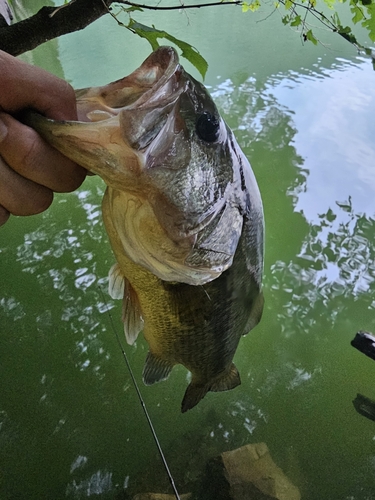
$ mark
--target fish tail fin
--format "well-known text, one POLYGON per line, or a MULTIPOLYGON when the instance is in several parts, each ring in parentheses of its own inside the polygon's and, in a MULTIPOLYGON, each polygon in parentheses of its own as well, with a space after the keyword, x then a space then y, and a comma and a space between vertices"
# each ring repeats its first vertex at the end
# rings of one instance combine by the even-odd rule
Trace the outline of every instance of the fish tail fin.
POLYGON ((191 382, 187 388, 183 399, 181 405, 181 412, 184 413, 191 409, 199 403, 204 397, 210 389, 209 384, 201 385, 203 384, 198 384, 191 382))
POLYGON ((210 387, 210 391, 214 392, 218 392, 230 390, 236 387, 241 384, 240 376, 238 370, 234 364, 232 363, 228 371, 214 382, 210 387))
POLYGON ((142 374, 144 385, 151 385, 157 382, 164 380, 168 378, 173 367, 171 363, 160 358, 150 352, 148 352, 143 370, 143 374, 142 374))
POLYGON ((182 414, 197 405, 204 397, 208 391, 217 392, 229 390, 234 388, 241 384, 240 376, 236 366, 232 363, 228 371, 226 372, 212 383, 204 384, 199 384, 191 382, 187 388, 181 405, 182 414))

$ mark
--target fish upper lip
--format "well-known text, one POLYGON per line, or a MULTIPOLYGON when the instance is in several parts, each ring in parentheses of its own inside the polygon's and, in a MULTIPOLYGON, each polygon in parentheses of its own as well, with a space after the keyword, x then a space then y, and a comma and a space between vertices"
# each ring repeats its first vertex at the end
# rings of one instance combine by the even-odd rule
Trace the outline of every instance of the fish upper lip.
POLYGON ((76 91, 77 100, 82 110, 79 117, 79 121, 95 121, 95 113, 100 120, 105 119, 105 113, 108 118, 118 115, 123 111, 140 111, 169 105, 178 98, 185 88, 186 84, 182 77, 183 69, 179 63, 177 52, 172 47, 160 47, 157 51, 150 55, 141 66, 129 75, 108 85, 91 89, 83 89, 76 91))

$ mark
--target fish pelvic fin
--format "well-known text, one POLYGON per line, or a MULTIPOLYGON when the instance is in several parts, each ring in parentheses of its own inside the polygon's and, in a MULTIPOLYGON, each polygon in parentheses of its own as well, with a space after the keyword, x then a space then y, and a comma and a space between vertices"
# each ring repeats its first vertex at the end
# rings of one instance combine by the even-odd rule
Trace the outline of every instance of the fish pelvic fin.
POLYGON ((124 325, 124 332, 128 344, 132 345, 136 340, 140 332, 143 328, 144 322, 142 316, 142 312, 137 295, 133 288, 122 272, 118 262, 111 267, 109 274, 109 295, 114 299, 123 299, 123 305, 122 318, 124 325))
POLYGON ((143 374, 142 374, 144 385, 151 385, 157 382, 165 380, 168 378, 173 367, 173 364, 165 360, 164 360, 150 352, 148 352, 143 370, 143 374))

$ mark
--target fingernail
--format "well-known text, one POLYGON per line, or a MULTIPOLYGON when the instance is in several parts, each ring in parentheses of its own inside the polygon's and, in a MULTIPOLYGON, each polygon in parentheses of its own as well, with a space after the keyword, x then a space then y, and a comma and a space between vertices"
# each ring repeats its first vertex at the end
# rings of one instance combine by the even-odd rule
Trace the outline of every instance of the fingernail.
POLYGON ((1 118, 0 116, 0 142, 2 142, 4 140, 8 133, 8 129, 7 127, 1 118))

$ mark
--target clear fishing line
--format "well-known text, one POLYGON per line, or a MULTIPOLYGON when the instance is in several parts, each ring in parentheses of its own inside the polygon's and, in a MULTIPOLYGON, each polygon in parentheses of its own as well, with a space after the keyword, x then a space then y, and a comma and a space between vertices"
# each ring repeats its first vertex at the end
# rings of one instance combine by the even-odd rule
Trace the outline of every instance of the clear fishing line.
POLYGON ((169 468, 165 457, 152 422, 145 403, 143 399, 138 385, 129 362, 127 355, 123 347, 118 333, 115 327, 112 315, 110 311, 102 289, 98 284, 98 286, 100 291, 102 295, 103 300, 106 306, 112 328, 115 334, 117 341, 119 345, 128 370, 144 413, 146 418, 157 448, 162 461, 175 496, 177 500, 181 500, 178 492, 172 475, 169 468))

